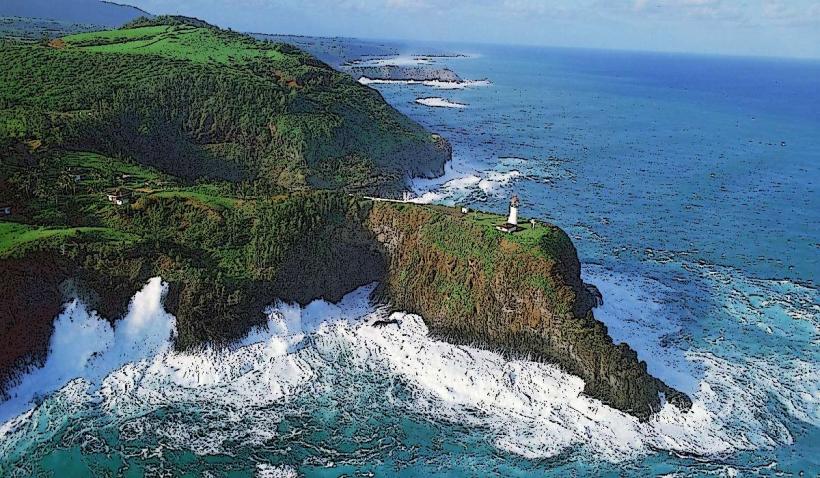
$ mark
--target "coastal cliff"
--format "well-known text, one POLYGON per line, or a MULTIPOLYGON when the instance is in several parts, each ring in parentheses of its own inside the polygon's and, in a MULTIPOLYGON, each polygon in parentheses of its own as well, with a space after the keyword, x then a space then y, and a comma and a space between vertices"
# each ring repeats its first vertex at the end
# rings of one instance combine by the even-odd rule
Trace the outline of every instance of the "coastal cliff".
POLYGON ((493 227, 504 218, 477 212, 464 215, 452 208, 363 200, 363 195, 400 196, 410 177, 440 177, 453 152, 449 143, 390 107, 378 93, 290 46, 260 42, 188 17, 162 17, 135 21, 122 29, 69 36, 48 44, 2 43, 0 55, 11 68, 0 71, 0 103, 16 107, 0 109, 0 138, 0 198, 5 216, 0 222, 0 333, 7 340, 0 352, 0 397, 26 368, 44 363, 55 319, 68 301, 79 299, 112 323, 125 316, 132 295, 151 278, 161 276, 169 285, 164 307, 177 318, 177 350, 232 344, 266 321, 264 307, 278 299, 305 304, 318 298, 334 302, 361 286, 378 282, 375 301, 422 315, 432 333, 449 342, 474 345, 556 364, 585 380, 587 394, 644 419, 661 407, 660 394, 685 409, 690 400, 650 375, 628 345, 615 345, 591 312, 595 299, 582 282, 576 250, 564 232, 548 224, 503 236, 493 227))
POLYGON ((318 298, 335 301, 364 284, 379 282, 373 300, 422 316, 433 335, 450 342, 500 350, 508 355, 553 363, 585 380, 585 393, 644 420, 661 407, 660 393, 685 410, 691 405, 688 398, 647 373, 646 366, 627 345, 614 345, 603 324, 594 319, 591 309, 596 302, 581 280, 576 250, 565 233, 555 226, 543 225, 506 236, 492 227, 503 218, 478 212, 462 215, 453 208, 367 201, 332 193, 307 193, 263 204, 245 205, 248 223, 236 218, 237 210, 204 207, 200 202, 153 197, 137 204, 126 219, 133 229, 151 232, 150 218, 161 215, 181 225, 174 234, 181 238, 205 232, 200 228, 210 223, 232 234, 249 227, 275 232, 259 240, 195 237, 204 249, 223 243, 254 261, 240 265, 244 277, 224 268, 224 258, 209 264, 205 254, 186 256, 183 248, 145 244, 101 249, 96 240, 77 238, 58 247, 47 242, 0 260, 3 268, 19 269, 20 280, 13 283, 17 290, 1 298, 3 332, 18 333, 32 320, 38 333, 25 336, 0 364, 6 378, 13 376, 9 366, 41 363, 46 351, 51 322, 64 302, 78 296, 112 320, 123 316, 131 295, 151 276, 161 275, 171 285, 165 308, 177 317, 177 348, 186 349, 207 343, 226 344, 243 337, 253 326, 264 324, 263 307, 277 298, 304 304, 318 298), (27 281, 28 271, 42 271, 39 281, 27 281), (280 234, 273 249, 276 231, 295 230, 294 234, 280 234))
POLYGON ((596 299, 581 280, 577 253, 569 237, 560 229, 551 225, 542 225, 510 235, 499 233, 491 227, 503 218, 474 212, 464 216, 449 208, 400 207, 376 203, 369 219, 369 225, 385 248, 390 259, 387 276, 377 291, 379 298, 396 308, 422 315, 432 334, 447 341, 503 351, 510 356, 554 363, 585 380, 585 392, 609 405, 645 419, 661 408, 661 395, 684 410, 691 406, 690 399, 647 373, 646 363, 638 360, 636 353, 625 344, 614 345, 604 325, 595 319, 592 312, 596 299))

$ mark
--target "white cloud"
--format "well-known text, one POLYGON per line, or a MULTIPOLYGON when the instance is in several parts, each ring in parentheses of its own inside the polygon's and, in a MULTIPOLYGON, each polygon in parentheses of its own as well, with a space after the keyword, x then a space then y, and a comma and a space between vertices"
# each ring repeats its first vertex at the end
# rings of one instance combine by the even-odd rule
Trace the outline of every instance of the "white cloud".
POLYGON ((820 25, 820 2, 814 3, 804 7, 791 3, 775 0, 766 0, 763 5, 762 14, 763 20, 780 26, 797 26, 820 25))
POLYGON ((404 9, 417 10, 430 8, 432 6, 425 0, 387 0, 387 7, 391 8, 400 9, 404 9))

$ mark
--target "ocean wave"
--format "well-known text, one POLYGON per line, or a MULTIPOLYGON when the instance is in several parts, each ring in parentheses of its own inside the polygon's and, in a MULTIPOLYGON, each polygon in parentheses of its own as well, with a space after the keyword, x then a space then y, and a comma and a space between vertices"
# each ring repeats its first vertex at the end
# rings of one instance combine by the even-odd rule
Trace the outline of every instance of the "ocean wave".
POLYGON ((431 107, 448 108, 460 109, 464 109, 468 107, 468 105, 463 103, 453 102, 443 98, 437 97, 431 97, 427 98, 420 98, 415 100, 416 103, 431 107))
MULTIPOLYGON (((318 300, 305 307, 280 303, 271 306, 267 325, 253 331, 234 347, 179 354, 170 347, 176 320, 161 308, 165 286, 156 278, 134 297, 127 317, 113 328, 75 301, 55 322, 55 334, 46 366, 24 378, 13 400, 2 405, 5 414, 25 412, 0 427, 0 451, 9 457, 25 455, 26 445, 56 435, 69 417, 84 417, 96 410, 97 429, 113 423, 123 436, 155 436, 163 448, 188 449, 200 455, 230 453, 234 443, 260 447, 277 437, 284 415, 283 404, 331 393, 344 400, 339 382, 367 380, 402 383, 411 393, 388 395, 387 403, 398 412, 487 430, 495 447, 529 458, 548 458, 579 447, 602 460, 621 462, 659 449, 703 456, 717 456, 739 450, 765 448, 792 441, 789 429, 774 415, 763 413, 769 392, 796 386, 775 364, 736 364, 707 350, 685 348, 670 338, 681 334, 684 327, 678 318, 666 314, 665 297, 674 292, 650 278, 630 276, 595 266, 585 268, 584 279, 596 283, 605 295, 605 305, 596 311, 617 341, 627 340, 650 365, 650 371, 693 394, 693 410, 683 414, 669 403, 646 424, 583 394, 584 381, 549 364, 507 359, 498 353, 433 340, 420 316, 398 312, 392 314, 374 307, 368 300, 374 286, 359 289, 335 305, 318 300), (177 410, 157 418, 153 412, 169 407, 177 410), (376 320, 396 321, 395 325, 374 327, 376 320), (39 395, 37 407, 22 411, 39 395)), ((779 398, 792 404, 793 410, 809 409, 817 376, 810 363, 793 364, 809 385, 779 398)), ((383 395, 365 399, 384 401, 383 395)))
POLYGON ((128 312, 115 328, 95 313, 91 312, 78 300, 72 301, 55 321, 47 358, 43 367, 36 368, 25 374, 18 384, 9 391, 9 399, 0 404, 0 424, 22 412, 33 402, 78 378, 91 382, 99 382, 103 377, 125 365, 170 350, 172 339, 175 333, 175 319, 164 312, 161 304, 168 287, 158 278, 153 278, 141 291, 137 292, 130 303, 128 312))
MULTIPOLYGON (((484 200, 488 197, 495 196, 502 196, 505 187, 521 177, 521 173, 515 170, 503 172, 490 170, 456 177, 447 181, 434 190, 425 192, 420 195, 412 201, 421 204, 448 202, 452 203, 470 200, 484 200)), ((424 185, 419 187, 423 189, 424 185)))
POLYGON ((513 157, 501 157, 494 169, 479 171, 470 168, 469 162, 457 156, 453 161, 447 164, 444 177, 430 179, 413 179, 413 189, 419 194, 414 202, 425 204, 436 203, 452 204, 466 202, 481 202, 493 198, 501 198, 509 195, 509 188, 520 180, 527 179, 546 183, 573 178, 573 174, 559 160, 549 159, 542 161, 534 161, 513 157))
POLYGON ((363 76, 357 81, 364 85, 394 84, 405 85, 421 85, 444 90, 454 90, 488 86, 492 84, 489 80, 467 80, 459 82, 454 82, 434 80, 395 80, 373 79, 363 76))

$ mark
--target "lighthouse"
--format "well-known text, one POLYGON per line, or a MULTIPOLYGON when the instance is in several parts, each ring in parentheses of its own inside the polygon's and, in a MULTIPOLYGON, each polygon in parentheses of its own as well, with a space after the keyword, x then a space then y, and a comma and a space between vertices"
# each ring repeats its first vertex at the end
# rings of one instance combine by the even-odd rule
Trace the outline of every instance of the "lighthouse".
POLYGON ((520 203, 519 199, 517 195, 513 195, 510 202, 510 207, 508 219, 505 224, 496 226, 496 229, 502 232, 509 233, 513 233, 519 229, 518 224, 518 210, 520 203))
POLYGON ((508 219, 507 224, 515 226, 519 225, 518 224, 518 208, 520 203, 517 195, 513 195, 510 202, 510 210, 508 219))

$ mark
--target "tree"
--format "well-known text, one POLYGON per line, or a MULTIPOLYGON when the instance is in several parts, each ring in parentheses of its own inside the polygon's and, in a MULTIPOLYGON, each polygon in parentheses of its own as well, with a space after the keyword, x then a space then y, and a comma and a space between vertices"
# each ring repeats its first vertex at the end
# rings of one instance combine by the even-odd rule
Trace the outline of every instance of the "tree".
POLYGON ((76 194, 76 181, 74 175, 70 172, 66 170, 62 170, 59 174, 55 185, 58 190, 64 194, 76 194))

